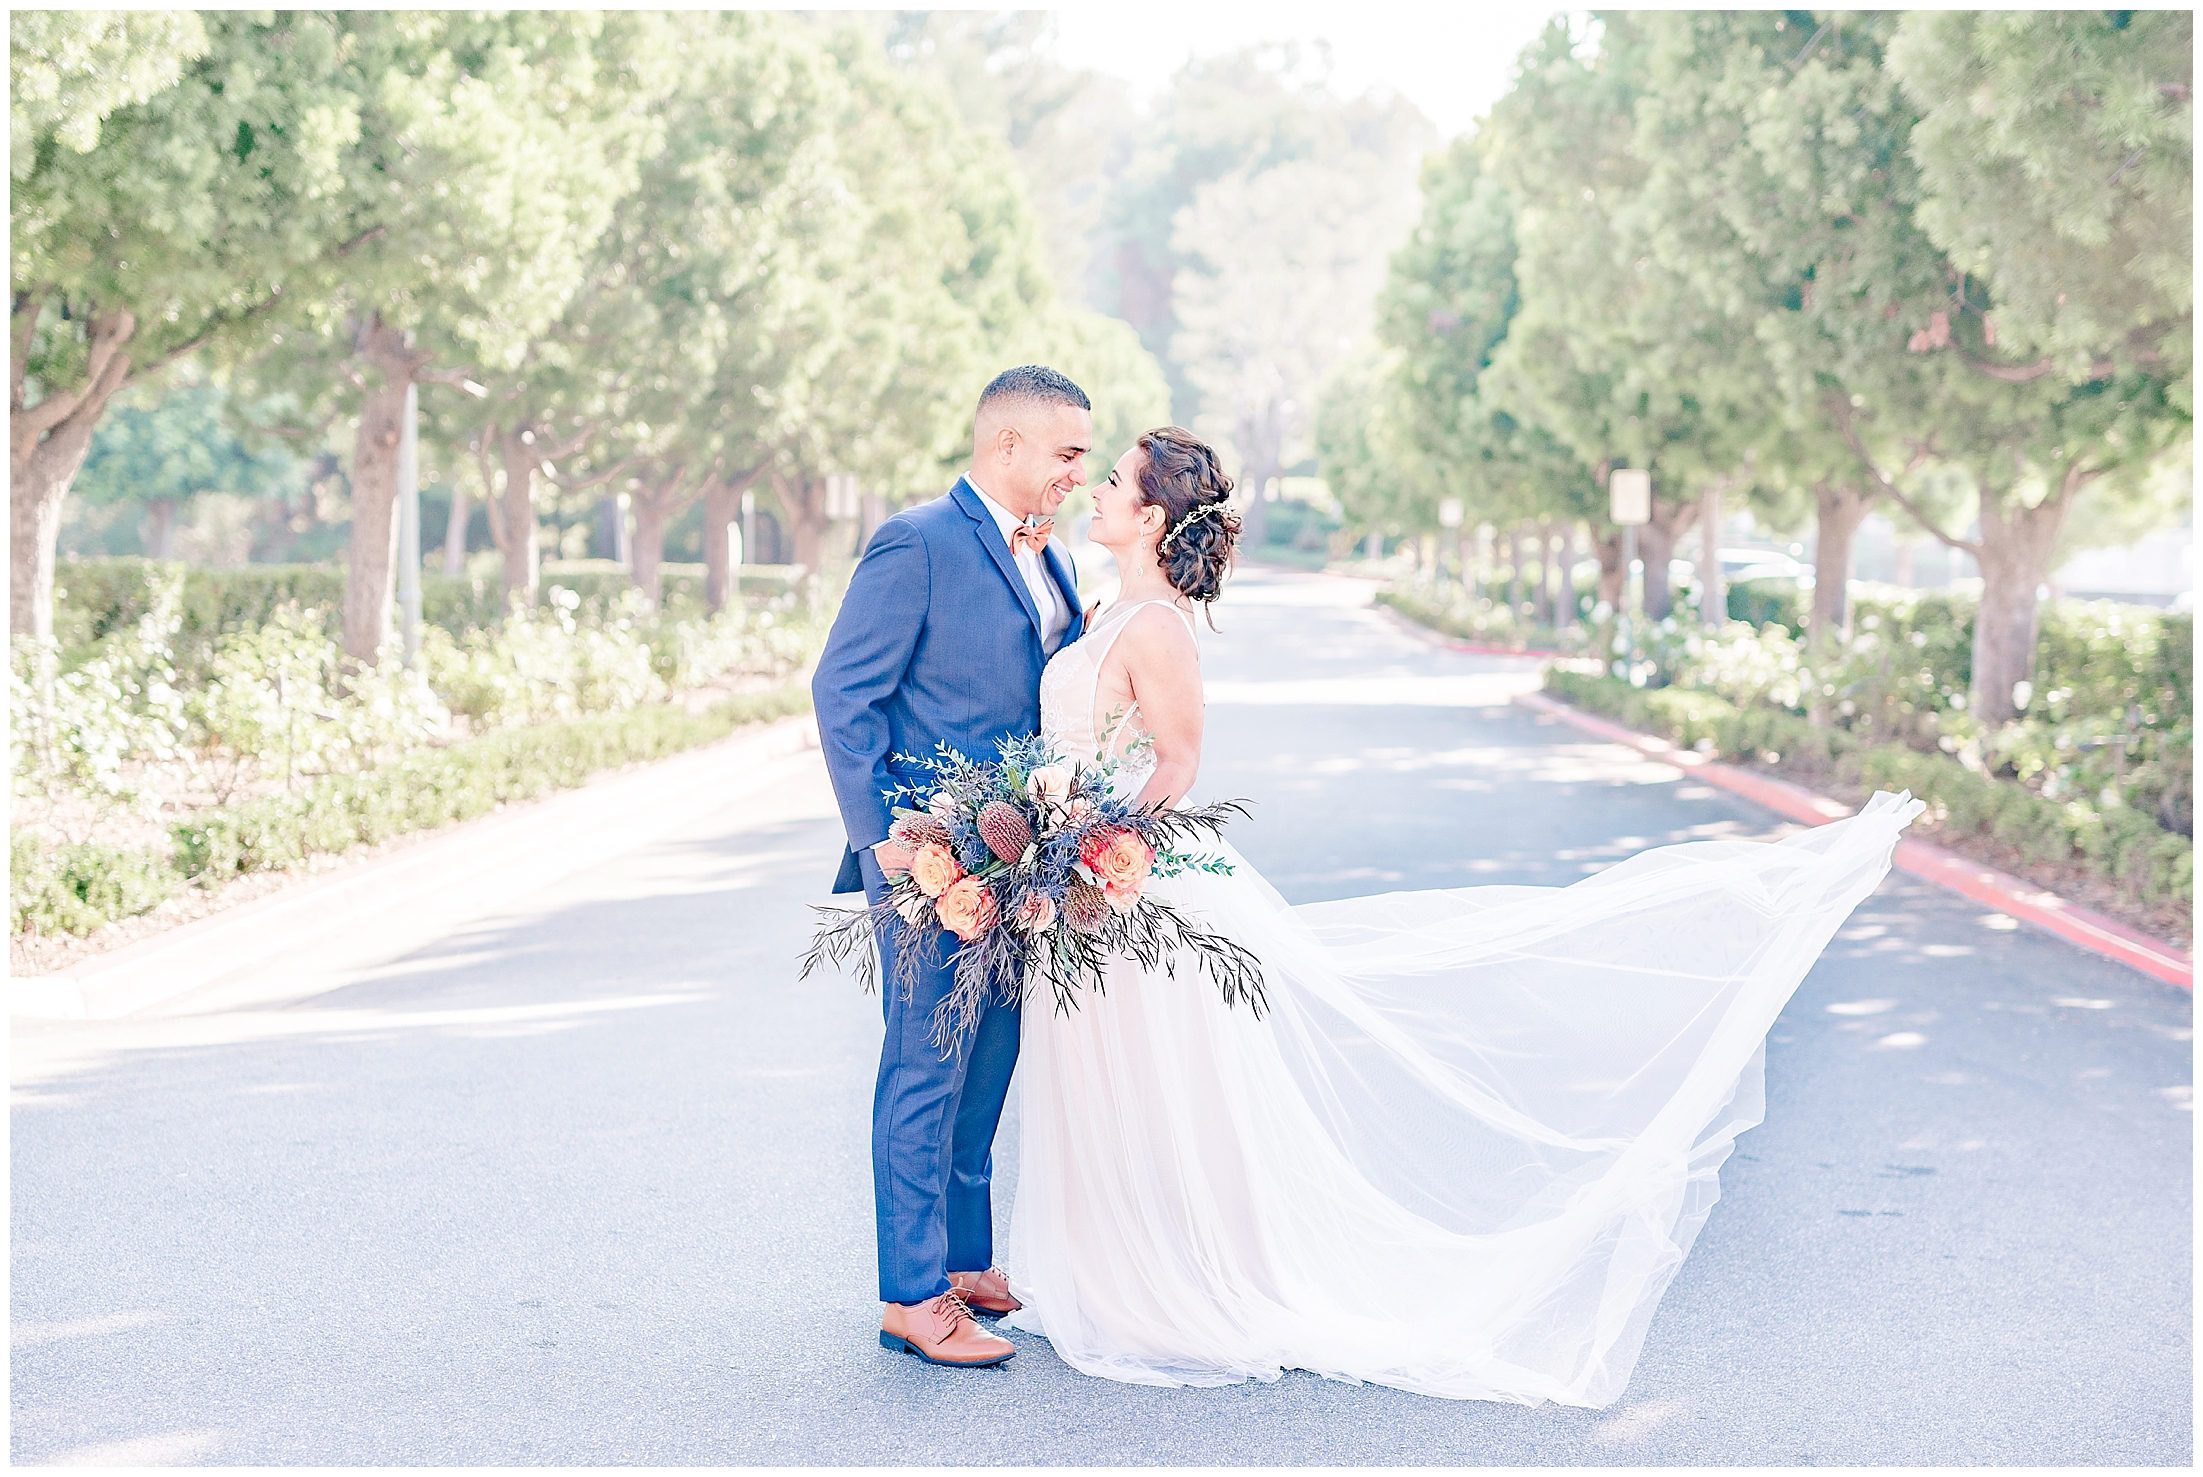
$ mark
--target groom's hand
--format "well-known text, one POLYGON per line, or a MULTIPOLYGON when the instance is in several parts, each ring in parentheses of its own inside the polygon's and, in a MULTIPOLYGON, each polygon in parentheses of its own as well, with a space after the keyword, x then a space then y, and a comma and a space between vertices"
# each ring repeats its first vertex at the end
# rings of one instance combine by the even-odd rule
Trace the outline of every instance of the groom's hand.
POLYGON ((884 875, 895 875, 905 873, 909 870, 913 854, 909 848, 889 840, 883 840, 872 848, 877 863, 884 875))

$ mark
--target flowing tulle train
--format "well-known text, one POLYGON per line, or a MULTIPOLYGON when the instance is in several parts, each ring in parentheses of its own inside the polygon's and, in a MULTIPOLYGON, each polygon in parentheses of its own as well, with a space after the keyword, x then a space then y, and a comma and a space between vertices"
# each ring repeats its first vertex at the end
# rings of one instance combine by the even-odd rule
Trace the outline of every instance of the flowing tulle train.
POLYGON ((1886 873, 1897 836, 1922 805, 1885 792, 1854 817, 1773 843, 1710 841, 1654 849, 1564 889, 1497 887, 1395 894, 1292 908, 1236 854, 1234 876, 1183 875, 1155 885, 1254 948, 1264 960, 1271 1014, 1226 1009, 1204 977, 1147 975, 1128 960, 1111 967, 1106 990, 1065 1015, 1037 1003, 1026 1011, 1018 1072, 1020 1161, 1008 1267, 1027 1309, 1012 1318, 1081 1372, 1148 1385, 1216 1385, 1299 1370, 1445 1397, 1605 1406, 1624 1391, 1659 1300, 1719 1196, 1718 1172, 1737 1135, 1763 1118, 1762 1049, 1769 1028, 1835 930, 1886 873))

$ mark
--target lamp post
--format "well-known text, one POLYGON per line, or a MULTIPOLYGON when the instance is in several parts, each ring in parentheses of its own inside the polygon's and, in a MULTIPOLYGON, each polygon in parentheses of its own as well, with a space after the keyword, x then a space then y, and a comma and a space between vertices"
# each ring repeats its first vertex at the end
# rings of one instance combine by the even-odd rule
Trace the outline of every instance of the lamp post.
MULTIPOLYGON (((858 480, 854 474, 828 474, 826 481, 825 511, 828 518, 835 523, 853 523, 859 518, 861 507, 858 480)), ((852 551, 861 557, 861 546, 852 551)))
POLYGON ((403 631, 403 651, 405 664, 410 668, 418 657, 422 611, 417 415, 418 411, 418 386, 407 383, 401 425, 397 475, 399 508, 398 553, 398 589, 403 631))
POLYGON ((1438 511, 1440 524, 1446 531, 1447 541, 1457 572, 1461 570, 1462 559, 1459 530, 1464 520, 1464 507, 1461 499, 1449 497, 1441 501, 1438 511))
POLYGON ((1632 656, 1632 616, 1635 603, 1636 528, 1649 521, 1651 506, 1651 483, 1648 469, 1618 468, 1609 473, 1610 513, 1613 521, 1623 529, 1622 571, 1624 578, 1619 616, 1619 643, 1624 654, 1632 656))

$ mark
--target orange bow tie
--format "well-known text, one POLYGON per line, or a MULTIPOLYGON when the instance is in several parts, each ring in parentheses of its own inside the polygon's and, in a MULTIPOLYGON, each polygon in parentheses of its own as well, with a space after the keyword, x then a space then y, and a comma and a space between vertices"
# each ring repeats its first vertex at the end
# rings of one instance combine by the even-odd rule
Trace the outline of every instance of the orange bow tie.
POLYGON ((1013 555, 1023 552, 1029 548, 1037 555, 1043 554, 1053 530, 1054 519, 1042 519, 1036 523, 1016 525, 1012 530, 1010 544, 1013 555))

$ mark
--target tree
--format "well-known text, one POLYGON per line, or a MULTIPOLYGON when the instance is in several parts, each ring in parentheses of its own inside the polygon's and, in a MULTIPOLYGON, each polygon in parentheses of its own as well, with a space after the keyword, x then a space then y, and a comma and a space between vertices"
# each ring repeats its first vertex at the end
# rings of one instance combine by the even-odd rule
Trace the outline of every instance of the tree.
POLYGON ((1493 408, 1478 394, 1482 378, 1518 311, 1514 204, 1505 187, 1484 168, 1473 140, 1465 137, 1426 161, 1421 181, 1424 204, 1421 219, 1389 264, 1387 284, 1378 301, 1378 336, 1393 352, 1391 384, 1414 473, 1432 496, 1457 496, 1476 520, 1512 517, 1517 510, 1506 505, 1505 478, 1493 476, 1492 460, 1504 457, 1513 422, 1495 424, 1493 408))
POLYGON ((2022 366, 2087 384, 2106 363, 2112 371, 2139 369, 2172 381, 2174 401, 2185 404, 2192 346, 2192 13, 2187 11, 1908 13, 1889 44, 1888 66, 1921 114, 1910 143, 1924 185, 1919 221, 1956 265, 1994 293, 1995 347, 2022 366))
POLYGON ((1067 302, 1083 300, 1096 236, 1102 226, 1113 157, 1129 149, 1136 116, 1125 86, 1113 78, 1060 65, 1049 54, 1055 34, 1055 16, 1045 11, 902 11, 878 13, 886 54, 900 66, 938 79, 970 128, 1001 139, 1017 161, 1039 233, 1046 267, 1067 302))
POLYGON ((195 351, 233 349, 307 274, 363 243, 343 205, 342 155, 358 135, 357 95, 340 83, 341 45, 334 19, 313 13, 23 12, 10 15, 12 110, 11 630, 43 640, 51 635, 54 554, 62 504, 113 396, 195 351))
POLYGON ((300 465, 284 448, 268 445, 264 437, 242 436, 225 411, 228 395, 214 384, 173 387, 156 399, 140 393, 120 396, 100 425, 74 485, 75 494, 95 504, 143 503, 152 529, 146 553, 156 559, 172 558, 172 538, 180 508, 197 495, 213 491, 256 499, 299 480, 300 465))
POLYGON ((360 245, 299 309, 263 334, 264 375, 277 383, 317 383, 319 416, 353 419, 353 517, 343 618, 345 652, 354 661, 373 662, 389 629, 395 553, 395 499, 400 425, 409 386, 447 384, 464 388, 517 369, 530 342, 565 309, 617 201, 633 188, 635 163, 650 134, 658 19, 650 15, 564 12, 346 12, 342 75, 357 121, 356 143, 336 157, 344 201, 360 245))
POLYGON ((1294 160, 1257 171, 1243 168, 1203 187, 1178 217, 1172 244, 1183 262, 1172 288, 1178 327, 1170 349, 1203 407, 1194 424, 1236 451, 1248 503, 1246 539, 1260 547, 1265 486, 1306 455, 1322 385, 1371 329, 1373 301, 1383 281, 1386 245, 1407 227, 1403 207, 1412 202, 1393 159, 1294 160))
MULTIPOLYGON (((1936 534, 1979 559, 1984 584, 1975 624, 1970 707, 1987 724, 2016 717, 2033 670, 2041 587, 2051 573, 2064 522, 2084 487, 2139 488, 2149 463, 2192 424, 2192 17, 2184 13, 2056 13, 1907 15, 1890 47, 1889 66, 1921 113, 1910 148, 1923 182, 1918 219, 1951 259, 1949 302, 1907 341, 1911 353, 1938 361, 1949 385, 1948 412, 1916 444, 1915 456, 1945 455, 1969 467, 1979 495, 1979 540, 1936 534)), ((1884 486, 1906 501, 1894 476, 1877 469, 1884 486)))
MULTIPOLYGON (((1761 436, 1770 406, 1753 336, 1665 262, 1653 243, 1663 219, 1648 191, 1649 167, 1633 145, 1636 109, 1648 90, 1648 37, 1632 17, 1608 16, 1594 53, 1586 58, 1565 23, 1556 21, 1525 54, 1520 82, 1495 109, 1483 142, 1485 163, 1515 198, 1519 308, 1487 373, 1490 401, 1523 424, 1550 434, 1588 468, 1601 498, 1609 470, 1626 464, 1653 472, 1652 520, 1638 530, 1646 612, 1657 620, 1670 612, 1669 564, 1675 545, 1701 513, 1705 488, 1740 485, 1739 472, 1761 436)), ((1602 506, 1588 509, 1602 538, 1602 563, 1620 578, 1618 542, 1602 506)))
MULTIPOLYGON (((625 487, 634 513, 631 565, 636 585, 655 604, 666 528, 697 497, 739 491, 763 465, 785 377, 801 360, 791 313, 808 285, 821 237, 845 231, 837 213, 817 208, 838 190, 830 122, 847 104, 842 84, 806 29, 779 17, 739 13, 670 16, 660 50, 680 57, 679 86, 654 73, 651 134, 638 159, 635 185, 598 239, 566 311, 535 334, 463 429, 481 448, 486 486, 503 477, 493 528, 504 552, 507 595, 534 599, 536 486, 544 481, 569 496, 598 486, 625 487)), ((724 519, 706 537, 707 565, 724 564, 724 519)))
POLYGON ((937 493, 969 450, 970 418, 980 388, 999 368, 1048 353, 1058 302, 1016 168, 1003 144, 967 128, 935 80, 896 72, 858 32, 843 32, 827 48, 846 83, 847 107, 832 124, 848 231, 822 240, 813 262, 816 286, 791 320, 805 360, 787 379, 767 481, 777 498, 799 562, 816 572, 827 558, 826 477, 851 474, 891 501, 937 493))
MULTIPOLYGON (((1422 177, 1423 217, 1390 262, 1388 281, 1378 303, 1378 336, 1391 352, 1385 390, 1372 410, 1397 428, 1381 440, 1390 468, 1377 485, 1396 482, 1406 503, 1374 523, 1399 532, 1436 526, 1436 501, 1449 496, 1461 500, 1466 524, 1515 525, 1527 520, 1603 522, 1595 473, 1548 430, 1516 419, 1485 381, 1523 303, 1517 277, 1516 202, 1469 137, 1427 160, 1422 177)), ((1619 542, 1608 560, 1619 572, 1619 542)))
POLYGON ((1314 437, 1322 475, 1331 494, 1337 499, 1348 524, 1371 534, 1400 536, 1435 526, 1436 509, 1415 443, 1418 426, 1403 423, 1402 369, 1398 353, 1367 343, 1337 371, 1320 398, 1314 437))
MULTIPOLYGON (((1365 223, 1365 246, 1376 262, 1412 223, 1414 169, 1434 138, 1428 121, 1403 99, 1385 94, 1343 99, 1327 86, 1328 54, 1289 46, 1260 46, 1187 63, 1130 143, 1129 156, 1115 174, 1097 232, 1089 295, 1095 306, 1133 324, 1170 379, 1175 418, 1192 425, 1207 408, 1173 347, 1180 329, 1178 283, 1189 264, 1179 221, 1205 189, 1235 174, 1245 180, 1294 161, 1383 174, 1394 187, 1379 214, 1365 223)), ((1199 273, 1210 276, 1229 255, 1223 243, 1213 241, 1199 273)), ((1252 233, 1259 223, 1243 219, 1229 223, 1234 233, 1252 233)), ((1233 247, 1251 244, 1251 234, 1234 238, 1233 247)), ((1369 275, 1371 290, 1383 271, 1380 264, 1369 275)))
POLYGON ((1645 17, 1649 85, 1638 105, 1634 148, 1649 164, 1645 192, 1652 247, 1665 269, 1737 327, 1755 349, 1735 366, 1770 392, 1756 457, 1762 485, 1810 496, 1816 520, 1816 577, 1808 630, 1815 643, 1833 640, 1848 622, 1847 592, 1855 534, 1882 494, 1881 480, 1863 471, 1851 444, 1863 427, 1888 438, 1916 433, 1943 390, 1937 369, 1902 353, 1911 325, 1928 321, 1946 289, 1946 264, 1912 217, 1920 186, 1906 150, 1914 115, 1882 63, 1894 17, 1801 18, 1778 12, 1677 12, 1645 17))

